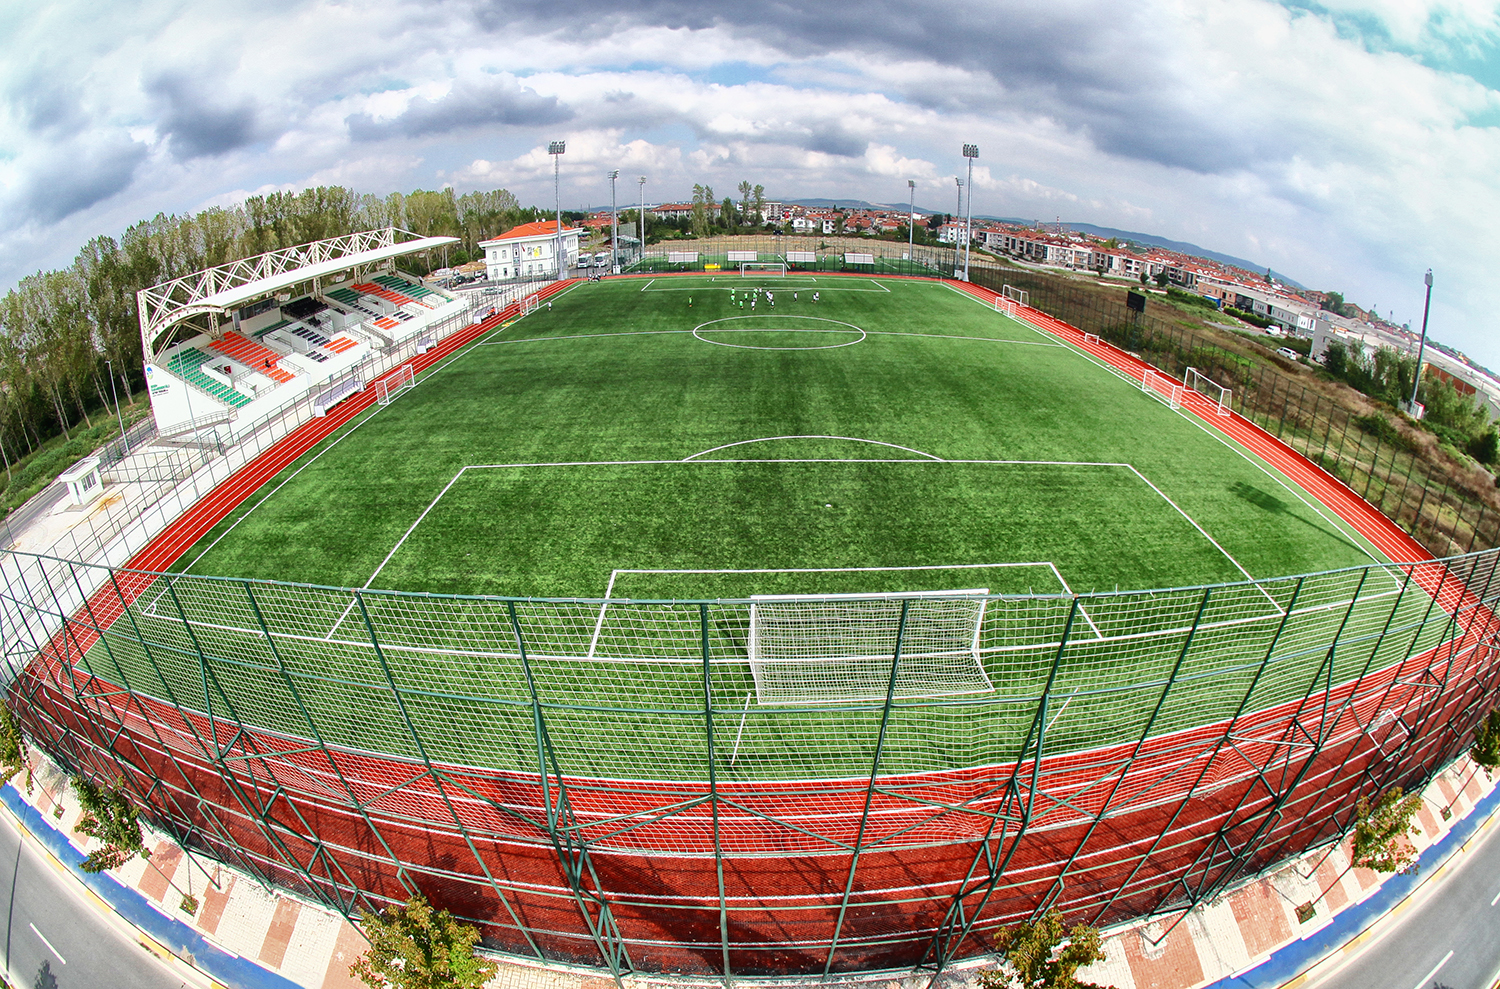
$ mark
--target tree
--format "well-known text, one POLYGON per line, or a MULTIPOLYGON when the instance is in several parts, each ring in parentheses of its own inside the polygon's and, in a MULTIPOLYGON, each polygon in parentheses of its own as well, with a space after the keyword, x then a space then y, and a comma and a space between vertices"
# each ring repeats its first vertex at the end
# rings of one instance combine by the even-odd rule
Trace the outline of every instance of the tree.
POLYGON ((753 222, 757 225, 762 225, 766 222, 765 209, 766 202, 763 185, 757 184, 752 188, 752 208, 754 212, 754 218, 753 222))
POLYGON ((1500 435, 1497 435, 1496 429, 1492 427, 1471 440, 1466 451, 1477 461, 1488 466, 1493 466, 1500 457, 1500 435))
POLYGON ((87 855, 82 865, 85 872, 96 873, 122 865, 135 853, 149 858, 135 807, 124 793, 124 780, 118 779, 107 789, 101 789, 83 776, 73 776, 71 784, 84 811, 73 831, 99 839, 105 846, 87 855))
POLYGON ((1157 273, 1154 279, 1159 287, 1166 287, 1168 280, 1168 276, 1166 270, 1164 269, 1157 273))
POLYGON ((1341 315, 1344 303, 1344 299, 1342 293, 1335 291, 1328 291, 1324 293, 1323 309, 1341 315))
MULTIPOLYGON (((13 715, 8 706, 0 702, 0 785, 8 781, 27 767, 25 740, 13 715)), ((30 776, 28 775, 27 788, 30 792, 30 776)))
POLYGON ((460 923, 446 910, 434 910, 419 893, 402 905, 388 907, 375 914, 363 913, 362 930, 371 943, 365 954, 350 966, 350 974, 374 989, 479 989, 498 971, 496 963, 476 957, 474 950, 480 935, 473 926, 460 923))
POLYGON ((1491 710, 1475 729, 1474 744, 1470 751, 1471 758, 1476 764, 1485 769, 1487 774, 1492 773, 1496 768, 1500 768, 1500 708, 1491 710))
POLYGON ((741 223, 746 222, 751 215, 754 204, 754 188, 749 181, 740 181, 738 191, 740 195, 739 210, 739 218, 741 223))
POLYGON ((1076 973, 1079 968, 1104 959, 1100 933, 1096 928, 1081 923, 1066 931, 1061 913, 1053 908, 1034 923, 1022 922, 1000 930, 995 937, 995 948, 1004 960, 1006 969, 981 972, 980 984, 988 989, 1109 989, 1077 980, 1076 973))
POLYGON ((1421 804, 1421 795, 1406 796, 1399 786, 1387 791, 1373 806, 1366 797, 1361 797, 1356 806, 1357 815, 1350 860, 1354 866, 1387 873, 1408 871, 1415 865, 1415 848, 1407 838, 1421 833, 1412 820, 1421 804))

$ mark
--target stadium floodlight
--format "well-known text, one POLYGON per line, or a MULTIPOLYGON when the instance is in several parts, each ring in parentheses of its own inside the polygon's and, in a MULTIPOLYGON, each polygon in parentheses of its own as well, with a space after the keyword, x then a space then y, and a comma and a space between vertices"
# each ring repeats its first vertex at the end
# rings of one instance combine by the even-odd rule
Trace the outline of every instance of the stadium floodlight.
MULTIPOLYGON (((954 177, 957 188, 957 197, 956 212, 953 219, 960 224, 963 213, 963 195, 964 181, 962 177, 954 177)), ((959 269, 957 264, 959 239, 957 228, 954 223, 950 223, 950 228, 953 232, 953 241, 955 252, 954 277, 959 277, 959 269)))
POLYGON ((641 175, 638 179, 639 217, 638 238, 638 250, 640 258, 644 258, 646 224, 644 212, 644 184, 647 176, 641 175))
POLYGON ((908 220, 909 242, 908 260, 911 260, 911 256, 913 252, 914 240, 914 199, 915 181, 908 179, 909 194, 910 198, 908 220))
POLYGON ((965 243, 964 254, 964 268, 963 281, 969 281, 969 275, 972 246, 972 176, 973 160, 979 156, 977 145, 964 144, 962 152, 968 163, 968 214, 964 226, 965 243))
POLYGON ((548 154, 552 156, 554 161, 554 180, 556 215, 555 251, 557 260, 557 272, 559 280, 565 276, 565 261, 562 250, 563 243, 560 204, 560 191, 559 162, 566 149, 566 141, 554 141, 549 143, 548 154))
POLYGON ((614 169, 607 173, 611 183, 611 227, 612 231, 611 242, 611 262, 610 273, 615 275, 619 273, 618 254, 618 217, 616 191, 616 181, 619 175, 619 169, 614 169))
POLYGON ((1433 282, 1433 274, 1430 268, 1426 272, 1424 278, 1426 289, 1421 331, 1412 391, 1407 409, 1408 413, 1416 417, 1421 417, 1418 411, 1417 398, 1422 372, 1422 360, 1425 348, 1425 341, 1433 282))

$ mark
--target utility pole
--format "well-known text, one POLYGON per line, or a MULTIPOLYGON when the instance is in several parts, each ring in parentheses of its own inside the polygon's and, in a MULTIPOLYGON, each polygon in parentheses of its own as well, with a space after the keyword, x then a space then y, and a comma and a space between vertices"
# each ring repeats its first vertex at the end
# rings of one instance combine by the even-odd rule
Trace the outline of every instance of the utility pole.
POLYGON ((608 176, 611 182, 612 224, 611 253, 611 273, 616 275, 620 272, 618 253, 618 218, 616 192, 616 181, 619 175, 619 169, 608 171, 608 176))
POLYGON ((965 242, 964 281, 968 283, 972 245, 972 168, 973 160, 979 156, 977 145, 965 144, 963 148, 963 156, 968 160, 968 185, 969 189, 968 202, 968 215, 964 225, 965 242))
POLYGON ((1417 396, 1421 378, 1423 353, 1425 349, 1425 341, 1433 282, 1432 269, 1427 269, 1424 278, 1426 289, 1421 334, 1414 377, 1414 383, 1407 411, 1415 417, 1417 406, 1417 396))
POLYGON ((646 175, 638 176, 639 216, 638 243, 640 256, 644 257, 646 223, 644 212, 644 199, 643 192, 646 175))
POLYGON ((118 402, 118 396, 112 369, 112 359, 106 358, 112 389, 112 394, 120 430, 122 449, 122 457, 125 431, 123 420, 118 402))
POLYGON ((908 182, 910 198, 908 219, 909 237, 908 261, 913 260, 914 236, 914 199, 915 181, 909 179, 908 182))
POLYGON ((560 158, 565 152, 565 141, 555 141, 549 143, 548 152, 554 159, 554 175, 556 218, 555 248, 557 263, 557 276, 560 281, 565 277, 566 262, 563 251, 563 243, 560 204, 560 187, 559 168, 560 158))

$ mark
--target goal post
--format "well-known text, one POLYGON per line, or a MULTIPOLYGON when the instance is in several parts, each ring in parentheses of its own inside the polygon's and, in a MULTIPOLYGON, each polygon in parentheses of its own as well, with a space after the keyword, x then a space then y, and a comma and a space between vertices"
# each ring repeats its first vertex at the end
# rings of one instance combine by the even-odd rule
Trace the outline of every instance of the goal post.
POLYGON ((1083 335, 1083 341, 1085 345, 1093 345, 1097 346, 1101 344, 1101 340, 1099 335, 1095 333, 1088 333, 1086 331, 1083 335))
POLYGON ((1180 409, 1182 399, 1183 385, 1167 375, 1152 368, 1148 368, 1143 375, 1141 385, 1143 391, 1162 401, 1174 410, 1180 409))
POLYGON ((1184 382, 1187 389, 1202 396, 1212 404, 1217 415, 1228 416, 1232 414, 1232 392, 1195 368, 1188 367, 1184 377, 1184 382))
POLYGON ((899 649, 893 696, 905 700, 989 693, 993 688, 980 657, 980 636, 987 603, 988 588, 883 594, 789 595, 752 595, 747 650, 758 703, 778 705, 805 705, 884 701, 892 687, 892 669, 899 649))
POLYGON ((401 392, 415 386, 415 375, 413 365, 409 363, 397 368, 390 374, 376 381, 375 386, 377 400, 380 405, 389 405, 401 392))
POLYGON ((1002 295, 1006 298, 1023 306, 1028 305, 1029 292, 1025 290, 1018 289, 1008 284, 1004 284, 1002 288, 1002 295))
POLYGON ((783 262, 740 262, 740 272, 742 277, 755 276, 770 276, 777 277, 787 275, 787 265, 783 262))
POLYGON ((540 300, 538 295, 533 294, 522 301, 521 310, 522 315, 525 316, 537 311, 540 305, 540 300))

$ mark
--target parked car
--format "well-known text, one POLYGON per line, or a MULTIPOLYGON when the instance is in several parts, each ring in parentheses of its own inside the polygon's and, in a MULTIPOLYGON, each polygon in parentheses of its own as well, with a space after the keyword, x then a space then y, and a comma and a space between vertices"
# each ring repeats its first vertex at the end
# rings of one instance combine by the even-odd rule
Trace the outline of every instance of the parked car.
POLYGON ((611 262, 610 253, 606 251, 600 251, 594 255, 594 263, 596 267, 609 269, 611 262))
POLYGON ((1277 349, 1276 353, 1281 356, 1293 361, 1300 360, 1301 356, 1299 353, 1289 348, 1284 347, 1277 349))

